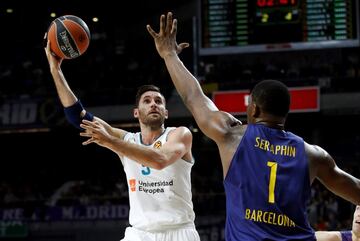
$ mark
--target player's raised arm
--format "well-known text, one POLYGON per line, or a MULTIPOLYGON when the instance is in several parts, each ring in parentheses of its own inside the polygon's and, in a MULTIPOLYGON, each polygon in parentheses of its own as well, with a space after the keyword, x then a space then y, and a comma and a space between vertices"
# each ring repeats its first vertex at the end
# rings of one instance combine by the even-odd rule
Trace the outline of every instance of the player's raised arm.
POLYGON ((72 125, 81 130, 80 124, 82 119, 93 120, 94 116, 83 108, 82 103, 78 99, 68 84, 64 75, 62 71, 61 66, 63 59, 56 57, 51 53, 50 46, 50 42, 48 39, 45 49, 46 56, 48 61, 51 74, 60 100, 64 108, 64 112, 67 119, 72 125))
POLYGON ((63 59, 56 57, 51 53, 50 46, 50 42, 51 41, 47 40, 47 44, 45 48, 45 51, 47 59, 49 64, 50 72, 53 78, 56 89, 60 100, 62 104, 65 108, 74 105, 78 100, 76 96, 71 89, 66 80, 62 71, 61 66, 63 59))
POLYGON ((63 59, 56 57, 51 53, 50 47, 50 43, 48 40, 45 49, 46 56, 49 64, 50 72, 53 78, 56 89, 60 100, 64 108, 65 115, 67 119, 71 124, 77 128, 83 130, 80 126, 81 122, 83 119, 91 121, 94 120, 100 124, 106 129, 108 133, 115 137, 119 138, 123 138, 126 133, 126 131, 116 128, 111 127, 108 123, 101 119, 92 115, 91 113, 86 111, 70 87, 62 71, 61 66, 63 59))
POLYGON ((359 179, 340 169, 336 164, 334 160, 325 150, 318 146, 306 144, 305 145, 307 153, 309 157, 311 178, 311 182, 315 178, 319 179, 319 181, 335 194, 347 200, 356 205, 360 205, 360 181, 359 179))
POLYGON ((177 26, 177 20, 173 18, 172 14, 170 11, 165 18, 165 15, 161 15, 160 20, 160 29, 157 34, 148 24, 147 27, 148 31, 154 39, 157 51, 164 60, 172 80, 176 88, 188 109, 190 110, 201 130, 209 137, 216 141, 221 140, 231 127, 237 120, 229 114, 220 112, 213 102, 204 94, 196 78, 192 75, 179 58, 177 54, 190 45, 186 43, 177 44, 176 40, 177 26))

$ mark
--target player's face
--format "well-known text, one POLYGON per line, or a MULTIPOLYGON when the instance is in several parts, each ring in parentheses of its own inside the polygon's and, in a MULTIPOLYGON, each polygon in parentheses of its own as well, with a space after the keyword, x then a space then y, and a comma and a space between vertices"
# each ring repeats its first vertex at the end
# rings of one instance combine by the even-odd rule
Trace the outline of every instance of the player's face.
POLYGON ((163 125, 164 121, 168 116, 168 112, 165 105, 165 100, 163 96, 159 93, 155 91, 148 91, 143 93, 140 99, 138 107, 134 111, 134 116, 139 119, 139 121, 145 125, 147 125, 155 128, 160 127, 163 125))
POLYGON ((354 213, 352 229, 353 233, 358 237, 360 237, 360 206, 358 205, 357 205, 354 213))

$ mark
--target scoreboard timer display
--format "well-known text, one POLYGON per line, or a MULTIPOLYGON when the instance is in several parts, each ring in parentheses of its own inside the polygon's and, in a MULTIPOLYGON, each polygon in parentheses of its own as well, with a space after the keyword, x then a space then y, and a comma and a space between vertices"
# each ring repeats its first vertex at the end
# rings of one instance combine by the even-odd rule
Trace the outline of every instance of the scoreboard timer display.
POLYGON ((314 49, 348 47, 360 46, 359 35, 359 0, 200 0, 199 41, 199 51, 200 55, 226 54, 289 50, 314 49))

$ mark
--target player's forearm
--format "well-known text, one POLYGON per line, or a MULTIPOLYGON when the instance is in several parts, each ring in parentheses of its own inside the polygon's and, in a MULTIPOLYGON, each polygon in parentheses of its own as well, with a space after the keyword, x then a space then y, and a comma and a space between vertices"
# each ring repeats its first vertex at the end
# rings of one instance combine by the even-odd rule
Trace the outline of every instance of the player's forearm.
POLYGON ((167 162, 165 155, 158 151, 151 148, 145 147, 118 139, 112 138, 105 146, 116 153, 121 156, 125 156, 132 160, 133 160, 145 166, 159 170, 165 167, 167 162))
POLYGON ((164 57, 165 62, 169 73, 174 84, 178 92, 187 108, 188 108, 198 122, 204 122, 203 118, 211 111, 218 111, 218 109, 212 101, 204 94, 200 85, 198 81, 189 71, 182 62, 177 55, 171 54, 164 57))
POLYGON ((168 71, 175 86, 179 94, 183 100, 185 104, 190 110, 193 109, 197 99, 203 97, 203 93, 200 85, 197 80, 188 70, 184 65, 177 55, 169 55, 164 58, 168 71))
POLYGON ((317 241, 342 241, 340 232, 336 231, 316 231, 315 233, 317 241))
POLYGON ((340 192, 341 192, 340 194, 346 199, 356 205, 360 205, 360 180, 355 178, 356 177, 351 177, 351 180, 348 180, 344 185, 340 185, 343 187, 340 192))
POLYGON ((331 177, 330 181, 324 182, 323 183, 323 184, 339 196, 347 200, 356 205, 360 205, 360 180, 336 167, 335 166, 335 171, 331 176, 331 177))
POLYGON ((63 106, 66 107, 72 106, 73 104, 77 102, 77 98, 70 88, 60 68, 51 67, 50 70, 53 77, 56 89, 60 100, 63 106))

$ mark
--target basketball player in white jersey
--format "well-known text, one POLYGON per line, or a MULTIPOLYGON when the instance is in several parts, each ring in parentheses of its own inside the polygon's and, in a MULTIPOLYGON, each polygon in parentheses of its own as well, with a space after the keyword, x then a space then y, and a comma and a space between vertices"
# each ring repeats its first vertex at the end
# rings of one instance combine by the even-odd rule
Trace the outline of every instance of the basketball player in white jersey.
POLYGON ((81 135, 89 138, 83 144, 95 143, 111 150, 119 155, 125 171, 128 183, 130 207, 129 222, 131 226, 126 228, 124 241, 201 241, 194 225, 195 216, 193 208, 191 189, 191 169, 194 161, 191 153, 192 135, 187 127, 164 127, 164 122, 168 117, 165 99, 156 86, 148 85, 140 87, 136 97, 136 107, 133 112, 140 124, 140 133, 129 133, 124 130, 112 127, 104 121, 85 110, 69 86, 61 70, 62 59, 58 59, 51 54, 48 41, 45 50, 54 82, 66 116, 69 122, 83 131, 81 135))

